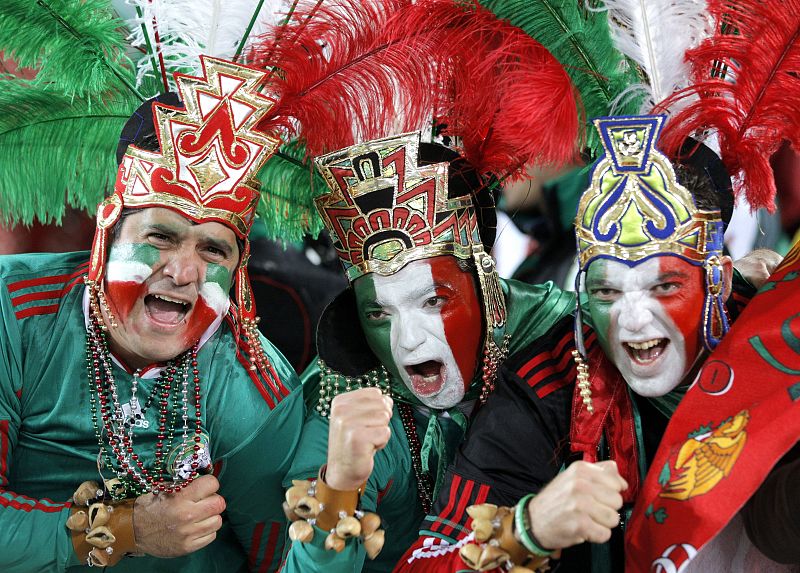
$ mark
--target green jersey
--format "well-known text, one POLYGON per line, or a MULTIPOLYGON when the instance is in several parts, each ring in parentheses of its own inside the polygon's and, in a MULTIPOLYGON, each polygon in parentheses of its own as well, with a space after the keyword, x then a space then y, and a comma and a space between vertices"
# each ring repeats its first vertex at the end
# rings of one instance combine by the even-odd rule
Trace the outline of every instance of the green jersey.
MULTIPOLYGON (((99 447, 90 406, 90 382, 87 370, 86 327, 88 304, 82 278, 86 271, 87 254, 0 256, 0 570, 6 573, 84 570, 73 550, 70 533, 65 526, 70 504, 65 502, 82 481, 116 477, 113 467, 98 468, 99 447)), ((262 345, 277 374, 277 383, 260 378, 243 365, 228 315, 197 351, 203 436, 207 436, 210 459, 227 507, 216 540, 200 551, 178 558, 130 557, 122 560, 113 571, 189 571, 193 573, 277 570, 283 551, 286 527, 281 505, 283 497, 282 478, 287 472, 302 429, 304 405, 297 376, 280 353, 263 339, 262 345)), ((158 431, 158 407, 145 408, 134 430, 134 449, 146 467, 153 467, 158 431)), ((132 374, 115 361, 112 366, 121 404, 130 406, 132 374)), ((146 405, 161 368, 155 367, 140 372, 137 397, 146 405)), ((190 431, 195 429, 194 407, 188 408, 190 431)))
MULTIPOLYGON (((390 572, 408 547, 417 539, 419 526, 425 516, 418 494, 418 488, 407 437, 396 406, 390 425, 392 436, 386 447, 375 455, 374 466, 361 500, 363 510, 380 514, 386 533, 386 541, 383 549, 374 561, 366 560, 361 540, 349 540, 341 553, 324 550, 324 542, 327 533, 315 527, 315 535, 310 543, 291 543, 282 573, 345 572, 390 572)), ((550 283, 543 285, 529 285, 515 281, 502 281, 507 307, 506 333, 509 337, 509 357, 523 350, 533 341, 542 336, 555 324, 575 309, 574 294, 560 291, 550 283)), ((319 371, 312 369, 306 373, 304 381, 310 413, 306 420, 300 446, 284 485, 289 488, 292 479, 314 478, 327 459, 328 419, 319 415, 313 407, 317 400, 319 371)), ((445 413, 415 406, 414 418, 418 439, 422 442, 432 415, 436 415, 445 446, 442 455, 451 459, 463 437, 464 430, 445 413)))

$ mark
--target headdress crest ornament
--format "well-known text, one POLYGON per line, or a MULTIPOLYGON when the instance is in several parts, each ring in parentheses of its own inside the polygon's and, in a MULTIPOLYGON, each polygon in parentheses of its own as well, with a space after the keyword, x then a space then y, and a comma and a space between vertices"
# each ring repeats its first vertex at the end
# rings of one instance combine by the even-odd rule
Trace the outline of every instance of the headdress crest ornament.
POLYGON ((475 245, 481 244, 477 218, 470 196, 448 198, 448 163, 419 164, 420 133, 409 133, 356 145, 315 159, 315 163, 332 192, 316 199, 317 207, 331 233, 338 253, 350 282, 371 271, 385 276, 395 273, 410 261, 448 254, 461 259, 470 259, 475 245))

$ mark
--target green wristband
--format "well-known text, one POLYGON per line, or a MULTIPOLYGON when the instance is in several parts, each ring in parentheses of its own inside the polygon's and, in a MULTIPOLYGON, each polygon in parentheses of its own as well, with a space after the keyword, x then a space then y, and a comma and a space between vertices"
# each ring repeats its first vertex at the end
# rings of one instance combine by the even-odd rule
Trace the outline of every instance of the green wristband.
POLYGON ((529 501, 535 497, 535 494, 528 494, 519 501, 515 508, 515 528, 518 539, 525 549, 529 551, 532 555, 540 557, 548 557, 552 555, 553 551, 547 550, 541 547, 534 538, 532 534, 529 521, 527 508, 529 501))

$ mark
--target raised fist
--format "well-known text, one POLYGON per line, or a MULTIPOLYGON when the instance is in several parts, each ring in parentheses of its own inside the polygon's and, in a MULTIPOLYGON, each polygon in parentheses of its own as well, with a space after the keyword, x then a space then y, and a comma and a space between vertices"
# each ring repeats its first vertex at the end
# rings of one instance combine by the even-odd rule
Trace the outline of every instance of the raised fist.
POLYGON ((135 502, 133 519, 136 544, 139 551, 156 557, 169 558, 184 555, 198 550, 212 542, 222 524, 221 514, 226 506, 224 499, 216 493, 219 488, 219 481, 213 475, 205 475, 197 478, 185 488, 175 493, 154 495, 146 494, 138 497, 135 502))
POLYGON ((357 489, 366 481, 372 472, 375 453, 385 447, 392 435, 389 426, 392 414, 393 400, 376 388, 364 388, 335 396, 332 402, 329 418, 329 433, 327 467, 325 481, 329 487, 339 490, 350 491, 357 489))
POLYGON ((608 541, 611 535, 611 530, 619 524, 619 511, 623 504, 622 492, 629 486, 620 475, 615 461, 592 463, 579 461, 573 463, 553 480, 535 497, 529 502, 528 509, 531 526, 534 536, 544 548, 553 550, 565 548, 585 542, 602 543, 608 541))

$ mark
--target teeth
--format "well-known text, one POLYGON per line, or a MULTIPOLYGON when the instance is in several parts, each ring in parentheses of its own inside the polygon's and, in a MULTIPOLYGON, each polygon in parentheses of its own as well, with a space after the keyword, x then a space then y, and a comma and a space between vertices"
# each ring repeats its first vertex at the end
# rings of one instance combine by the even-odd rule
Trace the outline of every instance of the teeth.
POLYGON ((654 339, 649 341, 639 342, 628 342, 627 344, 632 348, 638 350, 645 350, 656 346, 660 343, 661 339, 654 339))
POLYGON ((174 299, 168 296, 155 294, 154 297, 168 302, 180 304, 184 306, 188 306, 188 303, 185 302, 180 300, 174 299))

